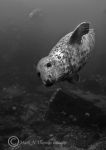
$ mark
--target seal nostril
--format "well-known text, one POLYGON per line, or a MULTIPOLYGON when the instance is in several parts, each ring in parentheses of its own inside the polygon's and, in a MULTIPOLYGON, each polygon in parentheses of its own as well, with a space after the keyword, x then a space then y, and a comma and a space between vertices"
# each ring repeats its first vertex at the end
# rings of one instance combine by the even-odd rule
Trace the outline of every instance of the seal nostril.
POLYGON ((37 76, 40 77, 40 72, 37 72, 37 76))

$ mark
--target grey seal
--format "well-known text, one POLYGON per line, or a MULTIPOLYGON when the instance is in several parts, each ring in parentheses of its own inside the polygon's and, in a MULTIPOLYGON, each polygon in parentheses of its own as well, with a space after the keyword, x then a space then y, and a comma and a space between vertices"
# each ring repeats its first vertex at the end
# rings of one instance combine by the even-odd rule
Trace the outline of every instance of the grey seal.
POLYGON ((90 29, 90 23, 88 22, 82 22, 71 32, 67 34, 59 40, 59 41, 52 49, 48 55, 40 60, 37 65, 36 70, 38 75, 41 79, 44 85, 46 86, 50 86, 57 82, 67 80, 67 81, 72 83, 79 80, 79 76, 78 74, 79 72, 87 62, 88 59, 91 53, 94 48, 95 42, 95 36, 94 29, 90 29))

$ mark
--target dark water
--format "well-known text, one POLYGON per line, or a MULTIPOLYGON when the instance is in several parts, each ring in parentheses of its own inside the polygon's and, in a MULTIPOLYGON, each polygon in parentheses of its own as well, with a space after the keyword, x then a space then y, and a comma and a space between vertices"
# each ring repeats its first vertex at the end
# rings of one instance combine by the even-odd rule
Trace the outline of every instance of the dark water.
POLYGON ((26 69, 28 64, 32 66, 32 60, 35 56, 36 62, 43 56, 47 55, 50 50, 62 36, 69 32, 73 30, 75 26, 81 22, 86 20, 91 22, 95 30, 96 34, 96 43, 95 50, 93 56, 90 61, 85 70, 84 75, 90 75, 93 73, 103 74, 101 75, 106 76, 106 71, 105 67, 106 61, 105 57, 106 55, 106 45, 105 40, 106 40, 105 36, 106 32, 105 25, 106 27, 106 14, 105 12, 106 8, 106 4, 105 0, 100 0, 102 1, 96 0, 90 1, 78 0, 80 1, 74 0, 56 0, 52 1, 46 0, 43 1, 39 0, 7 0, 1 0, 0 3, 0 56, 1 68, 5 69, 3 65, 11 67, 16 65, 21 68, 26 69), (28 16, 30 12, 38 8, 42 11, 42 16, 39 15, 39 11, 37 15, 35 15, 31 18, 28 16))
MULTIPOLYGON (((42 112, 46 109, 45 106, 48 102, 50 98, 56 87, 49 89, 43 88, 41 81, 37 77, 33 69, 33 64, 38 62, 40 58, 46 56, 54 45, 58 42, 59 39, 67 33, 73 30, 77 25, 83 21, 89 21, 91 22, 96 34, 96 42, 94 52, 93 52, 89 62, 81 72, 81 82, 77 86, 82 90, 88 91, 88 97, 93 97, 97 96, 90 93, 99 94, 99 99, 103 100, 102 96, 106 94, 106 42, 106 0, 44 0, 0 0, 0 100, 1 98, 0 105, 1 105, 0 112, 0 131, 2 136, 0 140, 3 144, 7 142, 7 137, 14 134, 19 135, 24 133, 24 127, 27 131, 25 133, 30 134, 33 127, 29 127, 30 125, 40 127, 32 132, 39 133, 42 127, 43 129, 42 125, 39 125, 39 119, 34 121, 33 108, 38 119, 40 116, 40 108, 36 111, 35 111, 37 106, 43 107, 42 112), (30 115, 33 118, 30 121, 30 115), (12 119, 14 120, 11 125, 12 119), (7 124, 9 124, 7 129, 7 124), (20 131, 18 134, 18 130, 20 131)), ((70 89, 71 85, 64 84, 63 89, 70 89)), ((43 126, 47 126, 44 123, 43 126)), ((106 97, 103 98, 106 100, 106 97)))

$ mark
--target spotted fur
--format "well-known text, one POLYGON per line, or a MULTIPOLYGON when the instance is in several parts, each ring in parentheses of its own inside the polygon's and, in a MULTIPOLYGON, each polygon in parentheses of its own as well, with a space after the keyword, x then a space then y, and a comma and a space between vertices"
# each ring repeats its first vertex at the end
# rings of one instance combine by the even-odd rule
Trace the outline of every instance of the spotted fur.
POLYGON ((41 59, 38 63, 37 67, 37 71, 39 74, 42 80, 45 85, 48 83, 49 84, 54 84, 52 83, 65 79, 70 76, 69 75, 73 76, 73 74, 77 73, 86 63, 90 54, 93 49, 95 41, 95 36, 94 31, 93 29, 89 29, 88 23, 84 22, 80 24, 79 24, 74 31, 69 33, 59 40, 59 42, 53 47, 48 56, 45 57, 41 59), (75 34, 74 39, 70 39, 73 38, 74 33, 75 34), (81 27, 85 27, 85 29, 83 28, 81 27))

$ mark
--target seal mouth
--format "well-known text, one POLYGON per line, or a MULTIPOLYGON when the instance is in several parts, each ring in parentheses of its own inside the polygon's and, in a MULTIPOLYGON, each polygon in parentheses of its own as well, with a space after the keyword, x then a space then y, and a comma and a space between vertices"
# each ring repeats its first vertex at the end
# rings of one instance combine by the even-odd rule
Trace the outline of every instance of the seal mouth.
POLYGON ((49 80, 48 80, 44 82, 44 85, 47 87, 49 87, 53 85, 53 84, 54 83, 49 80))

